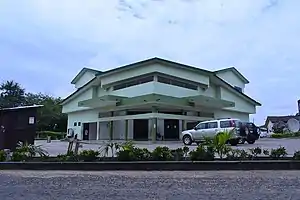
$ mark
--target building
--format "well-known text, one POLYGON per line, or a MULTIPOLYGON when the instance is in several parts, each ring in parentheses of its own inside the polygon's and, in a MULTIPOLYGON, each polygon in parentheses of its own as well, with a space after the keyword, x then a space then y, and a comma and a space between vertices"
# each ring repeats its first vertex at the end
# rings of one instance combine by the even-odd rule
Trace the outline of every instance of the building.
POLYGON ((4 108, 0 109, 0 149, 8 149, 15 150, 16 146, 19 141, 23 142, 27 142, 29 144, 34 144, 34 140, 36 133, 36 123, 37 109, 43 105, 35 105, 33 106, 26 106, 10 108, 4 108))
POLYGON ((265 122, 264 126, 267 130, 268 133, 273 132, 273 128, 274 124, 278 123, 282 123, 283 125, 287 124, 288 120, 292 119, 296 119, 296 120, 300 121, 300 116, 288 115, 286 116, 268 116, 265 122))
POLYGON ((159 58, 153 58, 103 72, 87 68, 83 68, 72 81, 71 83, 75 85, 76 91, 62 101, 63 113, 68 114, 68 128, 71 128, 78 137, 84 140, 153 140, 160 139, 162 135, 165 140, 178 140, 180 131, 192 127, 200 121, 218 118, 226 118, 230 117, 239 118, 245 121, 249 121, 249 114, 256 114, 256 106, 262 105, 245 94, 244 93, 245 85, 249 83, 247 79, 233 67, 213 72, 159 58))

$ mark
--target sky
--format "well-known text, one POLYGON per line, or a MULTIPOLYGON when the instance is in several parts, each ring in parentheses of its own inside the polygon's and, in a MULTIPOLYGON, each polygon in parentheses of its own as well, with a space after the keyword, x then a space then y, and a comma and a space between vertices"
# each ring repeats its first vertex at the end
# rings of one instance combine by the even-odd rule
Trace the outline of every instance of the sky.
POLYGON ((62 97, 68 96, 75 88, 69 83, 83 67, 89 67, 101 70, 106 70, 152 57, 159 57, 209 70, 215 70, 232 66, 236 67, 250 82, 246 87, 245 93, 263 104, 257 108, 257 114, 250 117, 258 124, 263 124, 267 115, 288 115, 297 113, 297 101, 300 97, 298 90, 300 83, 299 67, 300 61, 300 25, 299 0, 122 0, 1 0, 0 8, 0 81, 13 80, 19 83, 29 92, 41 92, 62 97))

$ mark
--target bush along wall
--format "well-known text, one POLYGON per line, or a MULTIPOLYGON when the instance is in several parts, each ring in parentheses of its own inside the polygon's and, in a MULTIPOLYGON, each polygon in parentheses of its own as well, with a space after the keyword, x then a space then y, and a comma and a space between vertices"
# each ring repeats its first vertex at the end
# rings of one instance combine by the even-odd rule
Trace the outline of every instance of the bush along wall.
POLYGON ((289 133, 275 133, 271 135, 271 138, 295 138, 300 137, 300 132, 291 133, 287 132, 289 133))
POLYGON ((51 138, 51 140, 60 140, 65 138, 66 137, 66 133, 61 132, 45 131, 40 131, 36 132, 36 139, 42 139, 44 140, 48 138, 49 135, 51 138))
POLYGON ((286 149, 283 147, 269 150, 258 147, 251 149, 248 151, 237 149, 232 149, 230 146, 226 145, 226 137, 222 136, 216 136, 216 138, 206 141, 205 144, 201 144, 195 149, 191 151, 188 147, 186 147, 175 149, 170 149, 166 146, 160 147, 160 146, 151 151, 145 148, 137 148, 132 142, 118 143, 108 143, 102 146, 97 150, 85 150, 81 151, 76 155, 75 153, 71 152, 67 154, 58 155, 57 157, 49 157, 48 153, 39 146, 20 143, 15 151, 9 156, 6 155, 4 151, 0 151, 0 162, 6 161, 23 162, 41 161, 54 162, 84 162, 125 161, 210 161, 219 160, 230 161, 253 160, 288 160, 300 160, 300 151, 295 152, 293 157, 288 158, 286 149))

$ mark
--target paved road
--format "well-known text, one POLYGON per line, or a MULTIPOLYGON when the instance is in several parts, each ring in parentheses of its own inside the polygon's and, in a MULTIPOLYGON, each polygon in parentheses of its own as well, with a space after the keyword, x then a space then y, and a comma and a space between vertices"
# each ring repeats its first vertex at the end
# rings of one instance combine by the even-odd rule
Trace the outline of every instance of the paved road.
POLYGON ((250 200, 300 200, 300 171, 242 171, 212 172, 163 172, 55 172, 51 171, 45 172, 19 171, 2 171, 0 174, 0 200, 7 200, 75 200, 143 200, 208 200, 237 199, 250 200))
MULTIPOLYGON (((254 148, 258 146, 259 147, 266 149, 278 148, 280 146, 284 146, 287 150, 289 155, 293 155, 296 150, 300 150, 300 139, 276 139, 266 138, 262 138, 255 142, 257 143, 251 145, 246 143, 246 144, 235 147, 233 148, 245 149, 254 148)), ((46 143, 46 141, 37 140, 35 144, 41 145, 48 151, 50 155, 56 155, 64 153, 66 153, 68 144, 67 142, 53 141, 50 143, 46 143)), ((175 148, 183 147, 183 144, 180 142, 159 142, 155 144, 151 144, 150 142, 139 142, 135 145, 142 148, 148 148, 146 149, 152 150, 158 146, 167 146, 172 149, 177 149, 175 148)), ((82 149, 92 149, 96 150, 100 147, 103 142, 99 142, 99 144, 84 144, 82 149)), ((195 149, 196 145, 192 146, 189 146, 191 150, 195 149)))

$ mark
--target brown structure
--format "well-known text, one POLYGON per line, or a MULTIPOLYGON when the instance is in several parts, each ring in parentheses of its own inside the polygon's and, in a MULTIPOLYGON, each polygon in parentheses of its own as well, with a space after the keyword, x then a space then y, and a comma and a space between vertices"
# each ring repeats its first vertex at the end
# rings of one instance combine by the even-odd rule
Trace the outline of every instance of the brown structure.
POLYGON ((25 106, 21 107, 9 108, 0 109, 0 149, 6 149, 15 150, 16 146, 19 141, 26 142, 29 144, 34 144, 34 140, 36 133, 36 123, 37 109, 42 105, 36 105, 32 106, 25 106))

